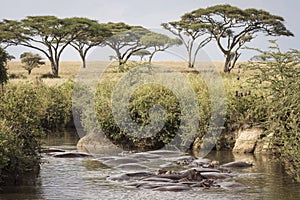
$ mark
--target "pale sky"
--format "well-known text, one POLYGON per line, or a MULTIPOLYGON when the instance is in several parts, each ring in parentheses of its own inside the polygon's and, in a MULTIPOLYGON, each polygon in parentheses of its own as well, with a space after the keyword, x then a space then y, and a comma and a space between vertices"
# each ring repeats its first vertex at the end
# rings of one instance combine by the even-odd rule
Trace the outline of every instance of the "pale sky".
MULTIPOLYGON (((227 0, 229 1, 221 0, 84 0, 18 0, 0 0, 0 19, 13 19, 18 20, 30 15, 54 15, 60 17, 85 17, 97 20, 100 22, 124 22, 131 25, 141 25, 147 28, 155 30, 161 29, 160 24, 164 22, 179 20, 181 15, 185 13, 199 8, 203 8, 218 4, 228 4, 242 8, 249 8, 251 7, 268 11, 273 14, 282 16, 285 20, 286 27, 294 33, 296 37, 279 37, 279 45, 285 50, 292 48, 300 49, 300 26, 299 24, 300 14, 299 10, 300 6, 300 1, 294 0, 227 0)), ((224 60, 223 53, 212 43, 204 48, 204 49, 212 60, 224 60)), ((248 46, 257 47, 264 49, 268 46, 268 40, 272 38, 261 35, 252 41, 248 46)), ((63 53, 62 60, 79 60, 79 57, 73 49, 69 48, 63 53)), ((34 51, 34 50, 22 47, 11 47, 7 50, 17 58, 23 51, 34 51)), ((241 59, 246 60, 250 58, 253 53, 244 50, 241 59)))

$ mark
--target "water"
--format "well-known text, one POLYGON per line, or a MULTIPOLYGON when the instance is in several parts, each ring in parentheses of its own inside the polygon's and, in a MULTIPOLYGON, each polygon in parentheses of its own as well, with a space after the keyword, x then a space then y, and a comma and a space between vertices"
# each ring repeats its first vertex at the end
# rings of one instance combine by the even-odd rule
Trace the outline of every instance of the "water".
MULTIPOLYGON (((211 159, 220 161, 221 164, 236 160, 249 159, 254 160, 255 166, 251 168, 236 170, 232 172, 238 174, 236 181, 245 184, 249 188, 238 191, 229 191, 216 188, 212 188, 204 190, 197 188, 189 191, 179 192, 162 192, 142 189, 128 188, 123 186, 124 183, 120 183, 108 182, 105 178, 109 175, 121 172, 110 168, 105 168, 93 158, 57 158, 49 156, 44 157, 45 162, 41 167, 41 171, 35 186, 22 186, 2 188, 0 199, 6 200, 43 199, 49 199, 53 200, 58 199, 72 200, 79 199, 147 199, 171 200, 202 199, 212 199, 216 200, 229 199, 287 199, 300 199, 300 184, 293 182, 290 178, 286 176, 280 164, 270 157, 264 156, 243 155, 233 154, 230 152, 211 152, 207 157, 211 159)), ((74 134, 66 133, 59 137, 50 137, 45 140, 46 144, 51 147, 58 147, 67 150, 76 150, 76 143, 78 139, 74 134)))

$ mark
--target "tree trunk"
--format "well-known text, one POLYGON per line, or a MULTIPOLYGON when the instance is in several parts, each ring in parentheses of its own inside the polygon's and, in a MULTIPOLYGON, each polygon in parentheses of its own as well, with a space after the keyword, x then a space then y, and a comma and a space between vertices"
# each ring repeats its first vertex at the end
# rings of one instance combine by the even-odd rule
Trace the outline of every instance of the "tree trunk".
POLYGON ((82 68, 86 68, 86 61, 85 56, 81 56, 82 62, 82 68))
POLYGON ((28 70, 28 75, 32 74, 31 73, 31 70, 28 70))
POLYGON ((230 52, 225 55, 226 59, 225 58, 224 72, 226 73, 230 73, 231 67, 231 53, 230 52))
POLYGON ((154 56, 154 53, 152 53, 149 57, 149 63, 151 64, 153 56, 154 56))
POLYGON ((192 52, 190 52, 192 51, 188 52, 188 67, 190 68, 194 68, 194 65, 192 59, 192 52))
POLYGON ((224 68, 224 72, 226 73, 230 73, 230 72, 234 67, 237 61, 241 54, 236 51, 234 53, 230 52, 229 51, 226 55, 225 53, 226 58, 224 68))
POLYGON ((51 65, 52 73, 54 77, 58 77, 58 67, 59 67, 57 62, 53 61, 49 61, 51 62, 51 65))

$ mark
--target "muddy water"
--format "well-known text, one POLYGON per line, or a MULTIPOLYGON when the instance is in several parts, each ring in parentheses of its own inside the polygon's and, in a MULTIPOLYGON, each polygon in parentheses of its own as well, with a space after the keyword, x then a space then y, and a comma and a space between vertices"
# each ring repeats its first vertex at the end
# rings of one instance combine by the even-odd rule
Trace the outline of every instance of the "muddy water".
MULTIPOLYGON (((289 178, 285 174, 280 164, 270 157, 264 156, 243 155, 233 154, 230 152, 212 152, 206 157, 213 160, 218 160, 220 164, 238 160, 243 160, 245 159, 254 161, 254 166, 246 169, 233 169, 231 172, 238 175, 233 180, 247 186, 247 188, 242 190, 226 190, 219 188, 214 188, 206 189, 196 188, 192 190, 180 192, 166 192, 154 191, 150 189, 141 189, 125 187, 126 182, 112 182, 107 180, 108 176, 121 173, 119 170, 102 165, 98 160, 105 155, 97 155, 87 158, 57 158, 50 156, 44 155, 45 162, 42 166, 36 185, 32 186, 22 186, 1 188, 0 199, 60 199, 144 199, 158 200, 169 199, 174 199, 178 200, 183 199, 273 199, 300 199, 300 184, 295 183, 289 178)), ((45 140, 47 146, 64 149, 68 151, 75 151, 77 138, 73 134, 66 133, 58 137, 52 137, 45 140)), ((156 159, 149 162, 144 162, 143 165, 149 166, 148 171, 152 171, 159 167, 158 165, 164 162, 168 162, 168 158, 164 160, 156 159)))

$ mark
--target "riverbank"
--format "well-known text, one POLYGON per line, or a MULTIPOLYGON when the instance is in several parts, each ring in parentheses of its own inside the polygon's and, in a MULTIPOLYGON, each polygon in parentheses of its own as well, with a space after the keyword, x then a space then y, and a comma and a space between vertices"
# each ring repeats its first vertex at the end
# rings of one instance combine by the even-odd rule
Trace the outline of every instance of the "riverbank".
MULTIPOLYGON (((188 144, 184 139, 192 137, 185 137, 182 141, 189 145, 193 143, 192 148, 197 151, 203 147, 201 142, 208 129, 209 121, 212 111, 209 89, 206 85, 206 81, 209 80, 214 84, 217 79, 222 81, 226 95, 226 107, 225 120, 223 125, 217 128, 223 131, 215 147, 219 150, 230 150, 234 149, 237 140, 242 141, 244 135, 252 135, 252 133, 242 134, 242 131, 258 128, 263 131, 256 135, 249 148, 249 152, 257 151, 258 153, 264 150, 274 153, 281 153, 282 147, 277 143, 273 143, 271 130, 268 126, 264 126, 274 113, 274 109, 276 109, 267 97, 264 89, 258 87, 254 89, 247 81, 252 74, 236 71, 231 74, 215 74, 209 79, 204 80, 202 75, 211 73, 207 64, 203 67, 201 72, 194 69, 187 69, 184 63, 180 62, 162 62, 155 65, 172 67, 186 78, 187 82, 193 90, 198 101, 200 121, 198 132, 199 134, 194 141, 188 140, 188 144), (256 147, 261 146, 261 151, 256 147), (252 150, 255 145, 256 149, 252 150)), ((31 75, 25 79, 16 77, 10 81, 6 87, 6 101, 2 103, 2 107, 6 114, 12 113, 9 119, 6 115, 3 119, 16 120, 25 123, 28 118, 37 120, 32 123, 39 127, 49 128, 50 130, 66 126, 72 117, 72 103, 74 82, 69 80, 74 78, 79 69, 80 63, 77 63, 62 63, 61 67, 65 70, 61 77, 53 79, 49 78, 41 78, 41 75, 46 74, 51 70, 43 67, 43 71, 33 71, 31 75), (31 117, 24 115, 19 115, 26 118, 13 118, 18 113, 24 113, 29 113, 31 117), (28 101, 23 101, 23 95, 29 97, 28 101), (19 94, 19 98, 15 98, 15 94, 19 94), (15 110, 21 108, 23 110, 15 110), (36 100, 29 100, 33 98, 36 100)), ((167 90, 159 87, 141 87, 134 94, 130 102, 131 115, 135 117, 136 122, 143 124, 149 124, 149 120, 148 109, 159 102, 164 103, 165 106, 170 106, 169 123, 167 120, 167 126, 164 130, 163 137, 157 137, 155 143, 151 144, 152 140, 137 140, 133 137, 129 137, 118 129, 111 112, 111 95, 114 91, 114 87, 127 73, 119 73, 114 65, 105 71, 102 77, 104 80, 97 85, 96 100, 96 118, 105 129, 106 136, 115 144, 124 148, 135 150, 139 148, 143 148, 145 143, 150 146, 145 150, 161 148, 162 143, 167 144, 173 137, 180 125, 180 108, 175 96, 167 90), (140 102, 151 102, 148 104, 140 104, 140 102), (174 123, 171 127, 170 122, 174 123)), ((86 101, 77 101, 73 108, 79 117, 80 126, 89 132, 97 130, 94 122, 95 118, 91 118, 91 111, 85 107, 86 101)), ((10 75, 23 73, 24 77, 26 72, 18 68, 18 64, 14 62, 14 66, 9 69, 10 75)), ((297 157, 292 157, 295 165, 291 168, 296 170, 291 173, 294 177, 299 176, 297 157)), ((83 93, 76 93, 83 97, 89 94, 90 88, 86 86, 81 87, 83 93)), ((156 73, 159 74, 167 74, 173 76, 170 70, 156 73)), ((225 99, 214 99, 218 102, 223 102, 225 99)), ((39 132, 34 138, 39 138, 42 132, 39 132)), ((246 145, 249 141, 249 138, 244 139, 246 145)), ((295 144, 293 152, 299 147, 295 144)), ((94 137, 89 141, 97 142, 94 137)), ((285 136, 284 130, 282 130, 283 136, 285 136)))

